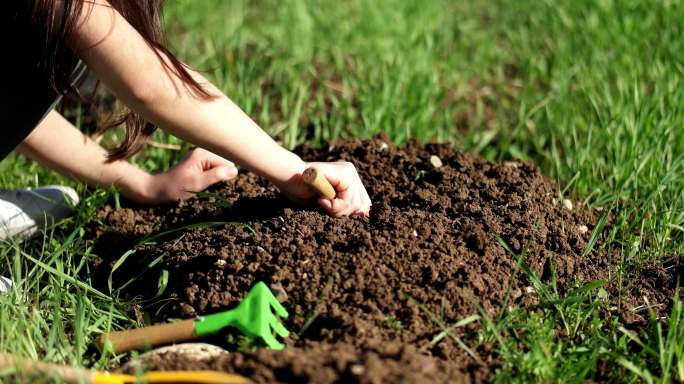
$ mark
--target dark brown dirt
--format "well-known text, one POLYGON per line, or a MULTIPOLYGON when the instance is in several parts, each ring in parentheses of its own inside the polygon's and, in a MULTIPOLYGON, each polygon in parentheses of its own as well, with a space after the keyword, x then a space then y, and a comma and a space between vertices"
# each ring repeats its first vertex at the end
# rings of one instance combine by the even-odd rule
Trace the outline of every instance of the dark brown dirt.
MULTIPOLYGON (((597 222, 597 214, 576 203, 571 209, 563 204, 556 186, 532 165, 517 162, 493 163, 456 151, 447 145, 437 145, 396 147, 385 139, 333 143, 320 151, 302 147, 299 151, 306 160, 349 160, 356 165, 374 203, 370 218, 330 218, 312 208, 293 207, 262 179, 242 172, 237 180, 212 192, 223 194, 232 207, 219 206, 215 197, 205 197, 169 207, 149 209, 103 209, 98 215, 98 254, 102 260, 98 268, 105 276, 115 259, 133 245, 132 240, 159 230, 205 221, 239 221, 250 227, 234 225, 189 230, 140 249, 133 260, 113 276, 123 282, 135 271, 162 255, 161 261, 128 293, 148 297, 157 292, 156 278, 161 267, 169 272, 169 283, 161 298, 172 299, 160 309, 159 321, 169 317, 190 317, 233 307, 258 279, 267 282, 292 315, 284 324, 294 333, 284 351, 235 352, 204 367, 239 373, 261 382, 414 382, 483 381, 499 366, 492 347, 474 340, 475 323, 451 331, 473 349, 473 357, 448 337, 432 342, 442 329, 438 323, 450 325, 478 312, 478 305, 492 318, 513 306, 534 306, 539 302, 527 275, 517 267, 517 258, 498 243, 501 239, 543 280, 549 281, 554 273, 561 290, 592 280, 611 278, 617 264, 617 256, 593 250, 583 257, 582 253, 597 222), (437 155, 444 165, 435 169, 428 159, 437 155)), ((180 358, 157 362, 156 369, 186 368, 180 358)), ((622 305, 633 309, 637 300, 626 301, 622 305)), ((632 321, 641 320, 637 311, 631 311, 632 321)))

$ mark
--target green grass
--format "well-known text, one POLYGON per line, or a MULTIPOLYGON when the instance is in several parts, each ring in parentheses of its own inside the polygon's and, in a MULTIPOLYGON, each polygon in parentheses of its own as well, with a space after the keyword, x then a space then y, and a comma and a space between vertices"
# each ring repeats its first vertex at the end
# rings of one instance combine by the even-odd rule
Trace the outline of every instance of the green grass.
MULTIPOLYGON (((609 208, 616 218, 608 239, 622 254, 621 272, 681 254, 684 250, 684 41, 681 37, 684 20, 683 1, 592 1, 472 0, 457 2, 442 0, 259 1, 177 0, 167 3, 167 23, 173 51, 202 71, 288 148, 305 141, 315 143, 338 137, 368 137, 382 131, 398 143, 411 139, 445 141, 493 160, 518 158, 538 164, 544 173, 558 181, 562 191, 594 207, 609 208)), ((556 296, 557 305, 533 312, 515 310, 483 327, 482 339, 497 342, 504 364, 498 378, 514 377, 520 381, 580 381, 595 374, 599 362, 609 361, 622 368, 612 373, 617 380, 667 382, 671 376, 682 378, 684 317, 679 303, 665 327, 657 322, 641 335, 625 333, 615 319, 599 316, 603 300, 596 289, 580 294, 588 299, 573 303, 556 296), (568 334, 564 322, 573 323, 573 334, 568 334)), ((0 296, 0 348, 53 361, 90 365, 85 349, 98 331, 111 325, 131 324, 117 299, 90 289, 84 270, 90 249, 77 224, 75 232, 61 230, 25 245, 0 244, 0 274, 10 274, 19 281, 19 294, 0 296)), ((14 155, 0 163, 1 187, 36 186, 51 183, 77 184, 14 155)), ((151 148, 133 160, 150 171, 165 169, 179 158, 182 152, 151 148)), ((96 193, 75 220, 87 220, 102 201, 104 193, 96 193)), ((155 141, 178 144, 178 140, 157 133, 155 141)), ((111 363, 106 355, 95 366, 111 363)))

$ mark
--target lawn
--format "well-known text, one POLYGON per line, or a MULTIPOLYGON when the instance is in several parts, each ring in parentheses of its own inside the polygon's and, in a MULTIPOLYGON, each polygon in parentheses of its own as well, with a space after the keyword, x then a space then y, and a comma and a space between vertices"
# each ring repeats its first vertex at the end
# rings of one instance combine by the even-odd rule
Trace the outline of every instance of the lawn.
MULTIPOLYGON (((434 0, 273 1, 172 0, 166 3, 166 22, 172 52, 202 71, 266 130, 289 148, 306 142, 318 145, 335 138, 368 137, 383 132, 399 145, 413 139, 451 143, 457 148, 494 161, 517 160, 533 163, 558 183, 559 194, 611 213, 611 229, 602 235, 602 244, 620 255, 618 282, 636 274, 645 266, 677 262, 684 251, 684 45, 684 7, 681 1, 593 1, 471 0, 458 2, 434 0)), ((95 353, 91 347, 98 334, 114 325, 130 327, 138 323, 128 302, 111 293, 95 290, 87 276, 93 245, 84 228, 101 206, 117 199, 115 191, 93 190, 45 169, 15 154, 0 163, 0 187, 12 188, 60 183, 76 186, 83 198, 77 215, 29 243, 0 243, 0 275, 11 275, 17 289, 0 297, 0 349, 48 361, 95 367, 110 367, 124 357, 95 353)), ((550 293, 553 305, 535 310, 513 310, 497 322, 482 320, 480 338, 496 348, 502 366, 492 374, 492 381, 576 382, 606 375, 619 382, 670 382, 684 379, 684 312, 677 301, 667 319, 654 319, 647 327, 634 331, 625 329, 616 313, 606 310, 599 293, 588 303, 555 296, 551 282, 540 282, 539 290, 550 293)), ((131 160, 151 171, 164 170, 181 157, 186 144, 159 132, 152 139, 157 143, 179 145, 180 150, 151 146, 131 160)), ((76 123, 82 121, 81 110, 68 111, 76 123)), ((117 134, 110 134, 104 142, 116 142, 117 134)))

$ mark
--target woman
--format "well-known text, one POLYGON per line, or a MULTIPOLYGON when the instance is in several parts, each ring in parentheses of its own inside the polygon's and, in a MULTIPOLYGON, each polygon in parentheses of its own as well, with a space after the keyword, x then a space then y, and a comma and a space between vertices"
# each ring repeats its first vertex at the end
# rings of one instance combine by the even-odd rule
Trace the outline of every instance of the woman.
MULTIPOLYGON (((4 76, 0 102, 0 123, 4 138, 0 143, 0 160, 13 149, 59 172, 73 176, 93 186, 116 186, 128 198, 141 204, 160 204, 187 198, 213 184, 234 178, 238 172, 231 160, 268 179, 293 201, 302 203, 315 199, 315 193, 301 183, 301 172, 310 165, 276 143, 241 110, 199 73, 179 61, 163 45, 159 0, 23 0, 0 2, 0 21, 6 29, 3 34, 3 50, 11 56, 2 59, 4 76), (75 82, 86 66, 131 110, 126 117, 126 137, 119 147, 109 152, 84 135, 53 109, 63 94, 76 91, 75 82), (138 150, 157 126, 200 147, 168 171, 151 175, 124 160, 138 150)), ((29 235, 45 224, 45 219, 61 219, 79 199, 72 188, 58 186, 30 190, 0 191, 0 239, 20 234, 29 235)), ((318 204, 332 216, 368 215, 371 202, 354 166, 347 162, 315 163, 338 192, 334 200, 318 199, 318 204)), ((0 292, 9 286, 8 279, 1 278, 0 292)))
MULTIPOLYGON (((314 192, 301 183, 301 172, 310 165, 276 143, 243 112, 199 73, 179 61, 163 46, 160 25, 160 1, 118 0, 35 0, 2 2, 2 12, 15 36, 8 35, 6 44, 18 59, 10 63, 9 92, 3 92, 2 109, 2 128, 7 139, 0 146, 0 156, 4 157, 16 144, 18 151, 52 168, 96 186, 116 185, 126 197, 143 204, 156 204, 189 198, 192 191, 199 191, 215 183, 235 177, 234 161, 273 182, 285 195, 297 202, 305 202, 315 198, 314 192), (52 108, 60 96, 74 90, 74 81, 81 70, 82 62, 132 111, 126 118, 127 134, 122 144, 109 153, 82 134, 52 108), (200 147, 167 172, 151 175, 124 160, 140 148, 156 126, 200 147), (15 37, 28 36, 26 40, 15 37)), ((344 162, 315 163, 338 191, 335 200, 317 199, 320 206, 333 216, 368 215, 371 201, 352 164, 344 162)))

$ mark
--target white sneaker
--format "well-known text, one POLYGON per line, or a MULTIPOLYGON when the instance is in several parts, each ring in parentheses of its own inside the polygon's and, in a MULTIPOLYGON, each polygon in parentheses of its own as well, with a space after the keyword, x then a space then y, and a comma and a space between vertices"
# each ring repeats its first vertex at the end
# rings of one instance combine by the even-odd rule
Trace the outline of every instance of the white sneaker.
POLYGON ((12 280, 3 276, 0 276, 0 294, 6 293, 12 286, 13 285, 12 280))
POLYGON ((72 209, 79 201, 78 195, 73 188, 62 186, 47 186, 34 189, 6 190, 0 190, 0 240, 5 240, 11 237, 16 236, 27 238, 35 234, 47 224, 58 221, 71 215, 72 209))

